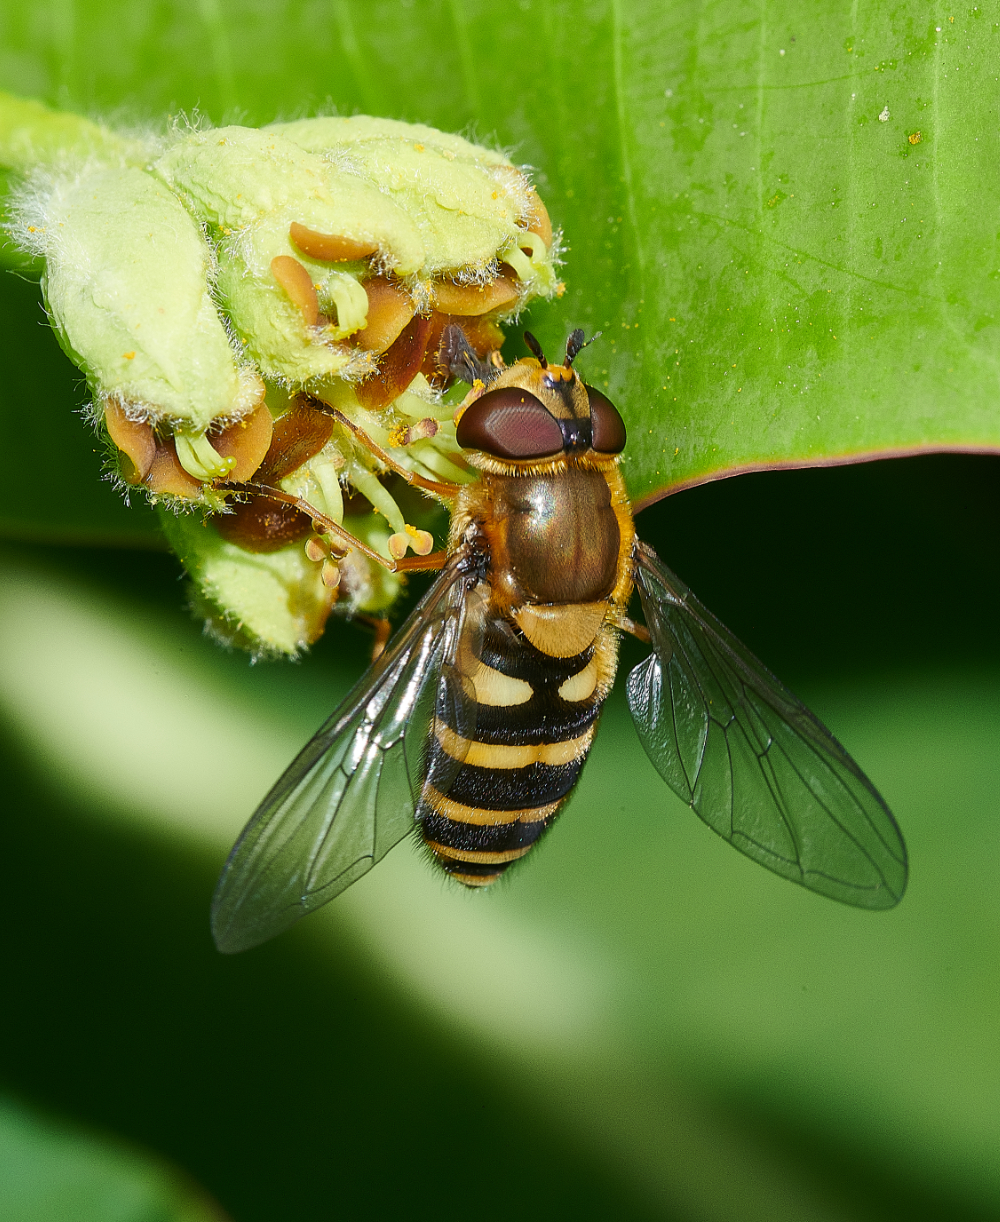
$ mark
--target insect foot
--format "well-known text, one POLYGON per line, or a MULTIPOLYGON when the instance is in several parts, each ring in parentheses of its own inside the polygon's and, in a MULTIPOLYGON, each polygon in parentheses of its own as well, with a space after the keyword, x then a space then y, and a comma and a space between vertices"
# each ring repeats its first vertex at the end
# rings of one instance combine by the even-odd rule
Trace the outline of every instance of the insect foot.
MULTIPOLYGON (((22 249, 42 260, 45 305, 64 350, 88 377, 95 423, 107 439, 110 474, 126 490, 142 490, 157 507, 166 535, 196 583, 196 604, 216 635, 260 654, 294 654, 318 638, 331 611, 381 616, 400 590, 394 566, 409 550, 421 558, 434 549, 429 530, 408 524, 420 502, 398 503, 399 478, 441 499, 476 475, 461 458, 445 393, 454 375, 439 355, 444 330, 460 322, 475 360, 486 360, 503 345, 503 325, 536 297, 557 294, 557 237, 531 181, 502 154, 424 126, 359 116, 305 119, 264 128, 179 126, 165 139, 90 138, 40 169, 26 162, 9 232, 22 249), (302 546, 314 528, 309 506, 359 543, 340 557, 316 560, 302 546), (247 492, 250 483, 290 495, 295 504, 247 492)), ((35 125, 67 119, 35 107, 23 122, 35 125)))

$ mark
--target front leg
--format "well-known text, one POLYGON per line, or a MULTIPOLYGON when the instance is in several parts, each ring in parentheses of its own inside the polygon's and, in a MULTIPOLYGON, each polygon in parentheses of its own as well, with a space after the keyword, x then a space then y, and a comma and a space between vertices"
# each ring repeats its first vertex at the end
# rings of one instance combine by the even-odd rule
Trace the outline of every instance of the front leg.
MULTIPOLYGON (((248 481, 241 483, 218 482, 214 487, 225 492, 244 492, 295 508, 310 518, 317 537, 331 536, 339 542, 330 544, 330 554, 334 560, 342 558, 352 549, 356 549, 369 558, 394 573, 405 571, 430 571, 442 569, 448 555, 444 551, 432 553, 433 540, 429 532, 411 529, 412 533, 405 542, 415 550, 416 555, 408 557, 402 554, 387 559, 330 517, 302 498, 271 486, 248 481)), ((324 555, 307 552, 312 560, 322 560, 324 555)), ((336 581, 326 581, 330 585, 335 585, 336 581)))

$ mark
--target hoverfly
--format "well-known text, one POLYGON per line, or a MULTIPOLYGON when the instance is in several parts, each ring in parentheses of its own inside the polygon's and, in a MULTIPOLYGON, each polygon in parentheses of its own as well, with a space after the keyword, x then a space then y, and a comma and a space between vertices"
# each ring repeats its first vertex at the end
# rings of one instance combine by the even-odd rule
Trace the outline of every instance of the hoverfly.
MULTIPOLYGON (((436 484, 396 470, 452 505, 448 550, 399 562, 394 567, 440 569, 440 575, 381 656, 267 795, 235 845, 216 889, 212 917, 215 942, 225 952, 238 952, 266 940, 341 893, 415 829, 445 872, 470 888, 488 885, 527 853, 554 820, 579 778, 616 671, 619 633, 627 630, 650 644, 652 653, 627 676, 628 703, 644 748, 662 778, 719 836, 768 869, 821 894, 864 909, 892 908, 906 889, 907 859, 901 834, 885 803, 852 758, 807 708, 711 615, 648 546, 638 540, 618 459, 627 441, 623 418, 605 395, 582 382, 572 364, 585 343, 582 330, 571 333, 562 365, 549 365, 533 336, 525 335, 534 356, 506 367, 495 352, 487 362, 477 358, 458 327, 447 329, 441 360, 472 388, 456 413, 458 441, 481 478, 465 486, 436 484), (645 627, 627 614, 634 587, 638 591, 645 627)), ((318 532, 343 529, 281 491, 246 484, 245 489, 310 511, 318 532)))

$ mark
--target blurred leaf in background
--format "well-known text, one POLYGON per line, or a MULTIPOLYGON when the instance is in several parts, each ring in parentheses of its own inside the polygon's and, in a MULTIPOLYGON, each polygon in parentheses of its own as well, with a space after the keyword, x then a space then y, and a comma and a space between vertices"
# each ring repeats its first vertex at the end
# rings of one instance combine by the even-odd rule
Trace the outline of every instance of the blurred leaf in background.
POLYGON ((3 1185, 3 1211, 6 1222, 224 1222, 224 1215, 176 1175, 148 1158, 121 1146, 48 1121, 12 1099, 0 1099, 0 1181, 3 1185))
MULTIPOLYGON (((148 516, 118 505, 76 409, 84 391, 47 331, 33 286, 5 275, 0 429, 10 462, 0 504, 10 550, 0 591, 0 664, 11 799, 2 864, 6 970, 2 1078, 21 1095, 160 1151, 206 1185, 238 1222, 314 1215, 742 1219, 992 1218, 1000 1211, 997 898, 1000 669, 993 610, 1000 599, 992 539, 999 508, 992 460, 951 456, 851 469, 759 475, 673 497, 641 518, 639 528, 706 603, 809 700, 880 785, 908 836, 914 881, 899 911, 875 919, 796 892, 731 853, 663 790, 614 705, 572 807, 537 859, 487 902, 445 891, 406 847, 300 932, 233 962, 214 956, 207 932, 207 901, 226 847, 267 786, 364 665, 365 637, 345 626, 300 667, 261 670, 215 650, 184 617, 174 561, 150 551, 30 547, 31 540, 153 543, 148 516)), ((563 301, 531 313, 531 327, 554 349, 576 325, 607 332, 580 364, 622 406, 631 431, 627 475, 638 499, 735 469, 944 448, 997 449, 996 12, 921 4, 497 2, 117 4, 82 1, 0 13, 0 87, 67 110, 154 126, 181 108, 255 124, 333 106, 492 135, 537 169, 543 195, 569 243, 563 301)))

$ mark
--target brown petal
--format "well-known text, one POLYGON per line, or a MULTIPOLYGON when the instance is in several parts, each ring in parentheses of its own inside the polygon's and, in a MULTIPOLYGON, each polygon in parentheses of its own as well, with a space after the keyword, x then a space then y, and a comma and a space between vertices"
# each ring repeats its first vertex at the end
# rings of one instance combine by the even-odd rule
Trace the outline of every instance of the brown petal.
POLYGON ((534 187, 530 187, 529 192, 531 207, 526 218, 528 222, 527 229, 538 236, 544 241, 547 248, 551 248, 553 233, 551 221, 546 208, 534 187))
POLYGON ((259 482, 274 484, 291 474, 322 450, 331 437, 334 422, 329 415, 305 403, 297 402, 292 408, 274 422, 270 445, 259 469, 259 482))
POLYGON ((378 371, 358 384, 356 391, 360 403, 369 410, 376 411, 394 401, 409 385, 423 364, 431 331, 431 318, 416 315, 382 357, 378 371))
POLYGON ((273 429, 273 419, 266 405, 262 403, 252 412, 211 439, 212 447, 223 457, 235 457, 237 462, 227 479, 236 482, 248 480, 258 470, 271 444, 273 429))
POLYGON ((215 515, 211 520, 221 537, 247 551, 255 553, 269 553, 277 551, 308 536, 312 528, 311 519, 305 514, 291 506, 280 504, 258 497, 248 503, 236 505, 233 513, 215 515))
POLYGON ((498 167, 500 172, 514 179, 516 188, 527 193, 528 199, 528 207, 519 218, 519 223, 524 225, 526 229, 542 238, 548 249, 552 244, 552 226, 547 209, 535 189, 521 172, 513 167, 498 167))
POLYGON ((312 230, 296 222, 291 223, 289 234, 292 243, 304 254, 319 261, 330 262, 359 261, 378 253, 378 244, 368 240, 356 240, 340 235, 331 235, 312 230))
POLYGON ((273 275, 294 305, 299 309, 306 325, 311 327, 317 325, 319 318, 319 308, 317 294, 308 270, 295 258, 285 255, 280 255, 272 259, 270 267, 273 275))
POLYGON ((203 485, 186 471, 177 458, 174 438, 168 438, 158 442, 154 458, 144 482, 154 494, 167 494, 192 499, 200 497, 203 485))
POLYGON ((111 399, 106 404, 104 421, 109 435, 116 446, 129 461, 128 471, 123 470, 123 475, 128 483, 139 484, 148 473, 153 463, 157 450, 156 438, 150 425, 130 420, 123 407, 117 400, 111 399))
POLYGON ((363 283, 368 299, 367 326, 352 336, 351 342, 361 349, 382 354, 392 345, 413 317, 414 309, 412 299, 397 283, 382 277, 374 277, 363 283))
POLYGON ((434 306, 439 312, 460 316, 478 316, 495 311, 515 303, 518 299, 518 291, 506 276, 501 276, 488 284, 482 285, 461 285, 446 281, 437 282, 434 286, 434 306))
MULTIPOLYGON (((249 502, 235 505, 233 513, 215 515, 212 520, 219 534, 228 541, 252 553, 271 553, 306 538, 312 529, 311 518, 296 508, 270 501, 265 497, 256 497, 249 502)), ((274 485, 299 468, 322 449, 332 434, 333 419, 308 403, 296 402, 289 411, 274 421, 267 452, 256 471, 258 482, 274 485)))

